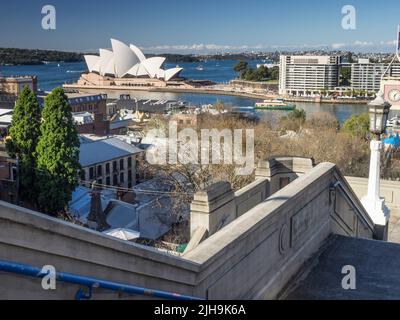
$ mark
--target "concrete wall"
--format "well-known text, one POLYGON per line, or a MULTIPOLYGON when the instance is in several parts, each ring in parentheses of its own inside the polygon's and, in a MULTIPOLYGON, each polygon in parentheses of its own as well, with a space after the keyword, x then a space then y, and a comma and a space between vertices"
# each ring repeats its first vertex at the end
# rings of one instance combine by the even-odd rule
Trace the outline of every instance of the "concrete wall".
POLYGON ((336 234, 352 237, 365 238, 369 239, 374 238, 378 238, 379 236, 378 230, 376 230, 373 222, 358 199, 356 195, 350 186, 344 178, 338 179, 338 181, 335 185, 331 187, 331 200, 333 204, 333 209, 331 213, 331 224, 332 232, 336 234))
POLYGON ((190 219, 190 233, 192 237, 198 227, 204 227, 210 235, 215 233, 236 219, 237 215, 236 216, 235 196, 230 184, 227 182, 219 182, 201 191, 196 193, 191 204, 190 219))
POLYGON ((201 227, 207 230, 209 236, 215 233, 252 208, 258 205, 268 197, 311 170, 314 166, 314 161, 308 158, 294 157, 276 157, 264 161, 260 161, 255 172, 255 181, 234 193, 229 182, 220 182, 210 186, 206 189, 195 194, 191 207, 190 221, 191 227, 191 237, 195 233, 197 228, 201 227))
POLYGON ((314 160, 309 158, 295 157, 273 157, 267 160, 260 161, 255 172, 256 178, 266 178, 270 181, 269 194, 273 194, 279 190, 283 187, 286 180, 288 183, 292 182, 300 176, 310 171, 315 165, 314 160))
MULTIPOLYGON (((8 260, 40 267, 47 265, 52 265, 60 272, 65 272, 94 277, 150 288, 189 294, 193 294, 196 281, 196 275, 199 271, 199 266, 192 262, 183 260, 171 255, 164 254, 148 247, 142 247, 131 243, 118 240, 90 230, 83 228, 24 209, 0 201, 0 260, 8 260)), ((58 283, 57 291, 44 291, 41 287, 41 283, 39 279, 24 278, 10 274, 0 273, 0 299, 73 299, 80 286, 58 283)), ((116 299, 121 298, 118 294, 100 291, 96 288, 94 298, 116 299)))
POLYGON ((235 203, 236 217, 239 217, 252 208, 259 204, 266 199, 269 195, 269 180, 264 178, 257 178, 254 182, 241 189, 235 193, 235 203))
MULTIPOLYGON (((117 240, 89 230, 0 202, 0 259, 30 264, 37 267, 51 264, 60 271, 101 278, 149 288, 181 293, 211 299, 252 299, 275 298, 300 268, 321 246, 330 233, 347 230, 340 223, 333 227, 332 216, 336 214, 346 221, 355 220, 358 227, 349 234, 372 238, 372 233, 359 200, 351 193, 344 179, 333 164, 326 163, 320 165, 237 218, 181 257, 176 257, 145 247, 117 240), (337 184, 338 180, 342 184, 339 191, 337 184), (351 206, 343 209, 343 203, 351 206)), ((26 279, 17 275, 1 274, 0 298, 40 298, 73 299, 78 287, 59 283, 56 291, 50 292, 41 289, 39 280, 26 279)), ((215 210, 227 203, 205 191, 202 196, 208 201, 210 209, 215 210)), ((94 298, 118 299, 126 297, 94 289, 94 298)), ((248 190, 239 195, 240 199, 252 198, 248 190)), ((222 183, 218 187, 225 192, 227 186, 222 183)), ((235 211, 234 201, 230 200, 230 208, 235 211)), ((231 199, 235 197, 232 191, 231 199)))
POLYGON ((247 89, 254 89, 263 92, 267 91, 278 92, 279 87, 278 83, 255 82, 253 81, 235 80, 231 80, 233 81, 230 81, 230 84, 233 88, 242 90, 247 89))
MULTIPOLYGON (((383 198, 385 198, 385 203, 389 209, 394 210, 400 210, 400 182, 394 181, 381 180, 381 189, 380 193, 383 198)), ((359 199, 360 199, 367 194, 368 186, 368 179, 366 178, 350 177, 346 177, 346 179, 352 188, 359 199)))
POLYGON ((188 253, 184 257, 205 267, 201 272, 198 286, 206 290, 208 299, 238 299, 263 299, 275 298, 283 287, 291 278, 305 261, 319 248, 330 233, 342 233, 347 232, 353 236, 361 236, 367 238, 373 238, 373 227, 359 201, 350 191, 348 186, 341 175, 332 164, 321 164, 283 189, 279 191, 204 241, 196 248, 188 253), (333 216, 346 220, 355 220, 358 227, 349 232, 341 224, 337 224, 331 220, 333 216), (339 204, 348 204, 347 196, 352 204, 351 210, 339 204), (337 181, 341 182, 342 188, 334 187, 337 181))
POLYGON ((204 228, 210 236, 215 233, 252 208, 259 204, 267 198, 269 194, 269 180, 265 178, 259 178, 252 183, 243 188, 237 192, 233 192, 231 185, 227 182, 220 182, 211 186, 208 188, 195 194, 194 199, 191 205, 190 220, 190 232, 191 236, 195 233, 196 229, 200 227, 204 228))

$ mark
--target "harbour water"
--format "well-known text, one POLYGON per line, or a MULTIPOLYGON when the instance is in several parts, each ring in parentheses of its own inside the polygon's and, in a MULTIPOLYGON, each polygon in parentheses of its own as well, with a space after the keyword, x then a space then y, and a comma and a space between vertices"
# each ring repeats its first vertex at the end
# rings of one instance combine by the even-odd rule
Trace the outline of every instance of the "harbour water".
MULTIPOLYGON (((39 89, 47 91, 51 90, 66 83, 71 83, 78 80, 82 72, 86 71, 86 64, 82 62, 80 63, 52 63, 45 65, 19 66, 0 66, 0 75, 7 76, 30 75, 36 75, 38 78, 38 85, 39 89)), ((252 111, 246 107, 254 106, 256 100, 252 99, 222 95, 217 95, 185 93, 160 93, 156 92, 148 93, 143 92, 133 94, 138 98, 161 99, 172 99, 183 100, 193 105, 212 104, 218 101, 240 108, 245 108, 246 111, 255 112, 262 118, 273 118, 281 116, 284 112, 268 111, 252 111)), ((230 60, 218 61, 212 60, 207 62, 197 63, 179 63, 180 67, 184 68, 182 76, 193 79, 203 80, 205 79, 220 83, 227 82, 236 77, 236 74, 233 69, 236 61, 230 60), (198 70, 200 63, 204 69, 202 71, 198 70)), ((368 111, 367 105, 338 104, 296 103, 297 108, 305 110, 309 116, 317 112, 327 112, 333 115, 342 123, 353 114, 359 114, 368 111)), ((262 61, 251 61, 250 65, 254 67, 262 61)), ((168 63, 166 67, 171 68, 177 65, 168 63)))

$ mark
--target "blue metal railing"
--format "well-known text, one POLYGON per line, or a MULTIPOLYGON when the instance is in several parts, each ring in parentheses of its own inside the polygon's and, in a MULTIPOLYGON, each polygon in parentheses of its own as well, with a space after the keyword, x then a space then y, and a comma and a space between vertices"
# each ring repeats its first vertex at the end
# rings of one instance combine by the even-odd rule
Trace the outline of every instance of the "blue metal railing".
MULTIPOLYGON (((83 286, 89 288, 89 292, 87 295, 82 288, 78 291, 75 298, 78 300, 87 299, 91 299, 92 295, 92 288, 100 288, 121 293, 124 293, 136 295, 150 296, 156 298, 172 300, 204 300, 199 298, 167 292, 139 287, 110 281, 67 273, 60 272, 56 272, 56 279, 59 281, 83 286)), ((39 278, 43 278, 49 275, 48 271, 43 273, 42 269, 28 265, 9 261, 0 260, 0 271, 39 278)))

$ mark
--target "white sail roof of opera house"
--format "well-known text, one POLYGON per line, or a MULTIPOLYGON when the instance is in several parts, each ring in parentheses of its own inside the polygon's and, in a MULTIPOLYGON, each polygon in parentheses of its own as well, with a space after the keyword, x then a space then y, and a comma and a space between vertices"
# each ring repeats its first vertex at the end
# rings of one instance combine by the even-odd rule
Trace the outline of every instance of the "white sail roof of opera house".
POLYGON ((183 69, 181 68, 175 68, 164 70, 163 67, 166 59, 162 57, 152 57, 147 59, 140 49, 136 46, 132 44, 129 46, 119 40, 111 39, 112 51, 105 49, 99 49, 99 56, 95 55, 86 55, 84 56, 89 72, 96 72, 103 76, 111 76, 119 78, 128 77, 146 77, 161 79, 168 81, 178 76, 183 69))

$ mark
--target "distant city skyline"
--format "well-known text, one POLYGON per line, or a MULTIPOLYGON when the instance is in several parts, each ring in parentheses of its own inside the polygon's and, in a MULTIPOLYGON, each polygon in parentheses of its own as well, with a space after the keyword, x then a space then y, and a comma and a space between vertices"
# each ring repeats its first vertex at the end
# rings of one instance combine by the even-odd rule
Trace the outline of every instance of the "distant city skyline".
POLYGON ((214 1, 206 0, 201 2, 176 0, 166 2, 161 0, 145 1, 118 0, 113 2, 89 0, 83 1, 72 0, 68 1, 54 0, 46 2, 35 0, 28 1, 16 0, 2 3, 2 9, 0 15, 0 47, 63 50, 68 51, 91 52, 100 47, 109 48, 109 37, 138 44, 141 49, 147 53, 205 53, 259 51, 326 50, 349 50, 357 52, 394 52, 396 44, 396 29, 400 21, 398 14, 400 7, 398 0, 385 0, 384 3, 371 0, 334 1, 324 2, 314 0, 296 1, 292 0, 274 1, 249 0, 245 1, 231 0, 214 1), (57 13, 57 30, 43 30, 41 26, 42 17, 41 8, 47 4, 55 6, 57 13), (356 30, 346 30, 342 28, 342 8, 346 5, 352 5, 356 10, 356 30))

